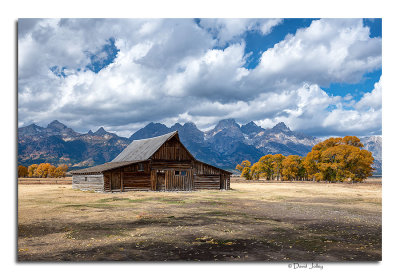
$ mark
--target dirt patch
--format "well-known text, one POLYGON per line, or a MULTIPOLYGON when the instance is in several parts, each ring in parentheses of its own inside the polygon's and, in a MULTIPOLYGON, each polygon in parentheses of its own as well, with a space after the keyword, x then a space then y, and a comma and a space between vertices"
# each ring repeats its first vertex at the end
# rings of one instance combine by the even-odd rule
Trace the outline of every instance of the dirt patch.
POLYGON ((382 259, 381 196, 381 185, 377 182, 366 184, 284 183, 245 183, 231 183, 232 191, 162 192, 91 193, 73 190, 70 185, 19 185, 18 194, 18 261, 24 261, 295 261, 378 261, 382 259))

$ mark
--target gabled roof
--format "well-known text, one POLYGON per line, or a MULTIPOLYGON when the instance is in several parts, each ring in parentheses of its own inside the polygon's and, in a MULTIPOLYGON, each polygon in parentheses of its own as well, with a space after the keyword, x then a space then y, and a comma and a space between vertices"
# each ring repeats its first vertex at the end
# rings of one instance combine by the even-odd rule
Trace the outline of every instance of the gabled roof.
POLYGON ((112 162, 106 163, 99 165, 83 169, 71 171, 70 173, 73 174, 89 174, 101 173, 105 171, 111 170, 117 168, 129 165, 134 163, 143 162, 139 160, 139 161, 119 162, 112 162))
POLYGON ((135 140, 124 149, 112 162, 136 161, 140 160, 141 161, 150 159, 151 156, 167 141, 176 135, 178 135, 178 131, 175 131, 170 133, 156 137, 145 139, 139 140, 135 140))
MULTIPOLYGON (((175 131, 170 133, 156 137, 145 139, 139 140, 135 140, 124 149, 115 159, 108 163, 84 169, 72 171, 69 173, 74 174, 95 174, 136 163, 145 161, 149 160, 154 153, 167 141, 176 136, 179 138, 178 132, 175 131)), ((220 170, 226 173, 233 174, 230 172, 206 163, 200 161, 194 158, 192 154, 188 151, 184 145, 182 144, 186 151, 192 156, 194 160, 198 162, 220 170)))

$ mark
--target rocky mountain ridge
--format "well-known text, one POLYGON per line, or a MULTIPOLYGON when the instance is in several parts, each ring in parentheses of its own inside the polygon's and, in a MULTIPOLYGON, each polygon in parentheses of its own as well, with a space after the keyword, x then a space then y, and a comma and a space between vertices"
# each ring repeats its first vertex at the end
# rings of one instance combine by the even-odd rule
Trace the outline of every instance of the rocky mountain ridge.
POLYGON ((377 174, 381 175, 382 173, 382 136, 372 135, 374 136, 368 136, 360 137, 360 139, 363 144, 365 149, 371 152, 374 158, 374 162, 373 166, 375 169, 375 174, 377 174))
MULTIPOLYGON (((257 125, 252 121, 241 126, 233 119, 223 119, 212 129, 204 132, 198 129, 194 123, 176 124, 170 127, 160 123, 150 123, 127 138, 108 132, 102 127, 95 132, 79 133, 56 120, 52 122, 45 128, 34 124, 24 127, 18 128, 18 164, 30 165, 34 163, 49 162, 55 164, 66 163, 72 168, 81 168, 104 163, 110 161, 115 157, 133 140, 153 137, 177 130, 183 143, 196 158, 207 163, 231 170, 245 158, 255 163, 262 155, 280 153, 284 155, 298 155, 305 156, 320 139, 293 131, 282 122, 269 129, 265 129, 257 125)), ((374 157, 377 153, 377 163, 381 162, 381 136, 377 138, 363 137, 362 140, 368 150, 372 150, 374 157)))

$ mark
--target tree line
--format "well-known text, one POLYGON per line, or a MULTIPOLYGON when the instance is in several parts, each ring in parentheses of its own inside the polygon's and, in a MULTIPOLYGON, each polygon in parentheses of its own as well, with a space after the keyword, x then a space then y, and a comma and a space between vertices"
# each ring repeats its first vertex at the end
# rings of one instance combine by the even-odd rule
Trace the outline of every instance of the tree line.
POLYGON ((293 155, 285 156, 281 154, 269 154, 260 158, 259 161, 253 164, 249 161, 245 160, 235 168, 241 172, 241 176, 248 180, 257 180, 261 178, 268 180, 297 181, 304 180, 336 182, 350 181, 353 182, 362 182, 368 177, 372 175, 373 169, 372 165, 374 160, 372 153, 360 148, 364 147, 359 138, 352 136, 347 136, 343 138, 330 138, 315 145, 309 153, 304 157, 293 155))
POLYGON ((28 167, 21 165, 18 166, 18 177, 27 177, 48 178, 54 178, 65 177, 68 169, 68 166, 64 164, 60 165, 56 167, 52 165, 49 163, 42 163, 40 164, 33 164, 28 167))

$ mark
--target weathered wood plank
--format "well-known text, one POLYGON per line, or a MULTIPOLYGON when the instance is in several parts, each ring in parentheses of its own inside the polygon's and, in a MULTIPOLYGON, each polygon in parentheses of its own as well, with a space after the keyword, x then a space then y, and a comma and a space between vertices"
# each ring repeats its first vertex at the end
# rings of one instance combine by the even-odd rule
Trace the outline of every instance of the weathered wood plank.
POLYGON ((194 189, 198 190, 203 189, 220 189, 221 187, 221 182, 220 175, 200 175, 198 174, 194 176, 194 189))
POLYGON ((193 173, 191 169, 184 169, 186 170, 165 170, 166 180, 166 187, 165 187, 167 191, 173 191, 192 190, 193 188, 193 173), (183 171, 187 174, 186 175, 182 175, 182 171, 183 171), (178 172, 178 175, 175 174, 176 171, 178 172))
POLYGON ((89 175, 85 174, 87 175, 74 175, 72 181, 72 188, 77 189, 86 190, 103 191, 104 189, 104 182, 103 175, 101 174, 93 175, 89 175))
POLYGON ((153 160, 164 160, 179 161, 188 160, 186 161, 192 160, 192 156, 190 154, 182 144, 182 143, 175 138, 173 138, 163 144, 158 150, 158 151, 153 154, 152 157, 153 160))

